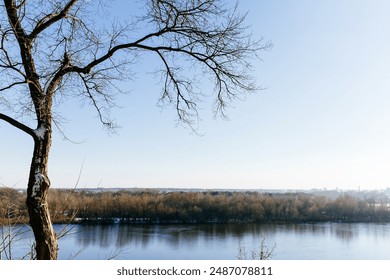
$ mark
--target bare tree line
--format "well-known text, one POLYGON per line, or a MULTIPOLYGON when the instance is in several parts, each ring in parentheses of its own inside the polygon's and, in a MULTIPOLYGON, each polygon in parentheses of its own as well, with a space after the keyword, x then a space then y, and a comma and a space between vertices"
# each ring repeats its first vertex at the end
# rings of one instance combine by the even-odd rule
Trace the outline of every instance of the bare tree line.
MULTIPOLYGON (((349 222, 377 222, 390 221, 389 200, 386 196, 369 196, 361 198, 348 194, 341 194, 334 198, 318 195, 303 193, 270 193, 248 192, 175 192, 165 193, 154 191, 130 191, 126 190, 114 192, 110 191, 96 192, 77 190, 51 189, 48 197, 53 223, 85 222, 105 222, 118 221, 130 223, 228 223, 312 222, 338 221, 349 222)), ((7 221, 27 222, 28 216, 25 204, 25 194, 9 188, 0 188, 0 224, 7 221)))

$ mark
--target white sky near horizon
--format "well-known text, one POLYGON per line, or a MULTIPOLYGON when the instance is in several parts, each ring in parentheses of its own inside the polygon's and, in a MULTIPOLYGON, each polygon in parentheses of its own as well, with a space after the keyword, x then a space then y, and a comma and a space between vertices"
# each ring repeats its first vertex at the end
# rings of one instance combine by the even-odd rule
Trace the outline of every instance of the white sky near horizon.
MULTIPOLYGON (((135 80, 124 83, 126 90, 132 90, 129 95, 119 97, 120 108, 114 109, 112 114, 121 126, 117 135, 108 135, 99 122, 91 107, 77 105, 62 110, 70 112, 64 125, 68 137, 82 144, 63 141, 58 132, 54 136, 49 168, 49 174, 53 187, 74 187, 81 172, 78 187, 201 188, 249 188, 302 189, 321 188, 358 189, 380 189, 390 187, 390 36, 389 1, 308 1, 240 0, 239 7, 242 12, 248 10, 247 24, 252 25, 253 36, 274 42, 272 51, 261 53, 262 61, 254 61, 256 79, 266 89, 250 95, 243 101, 236 100, 228 110, 229 120, 213 119, 211 99, 201 104, 199 130, 202 136, 194 135, 190 130, 176 125, 174 111, 169 108, 162 110, 156 106, 159 92, 158 79, 143 74, 154 69, 146 58, 135 80)), ((26 187, 32 151, 32 142, 29 137, 0 120, 0 185, 22 188, 26 187)), ((129 0, 123 5, 132 5, 129 0)))

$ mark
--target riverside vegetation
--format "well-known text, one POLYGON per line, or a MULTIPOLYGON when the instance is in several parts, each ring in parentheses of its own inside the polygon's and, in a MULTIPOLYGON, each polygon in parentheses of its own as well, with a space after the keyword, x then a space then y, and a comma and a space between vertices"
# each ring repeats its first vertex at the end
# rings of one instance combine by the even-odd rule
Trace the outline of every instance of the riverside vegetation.
MULTIPOLYGON (((185 192, 181 191, 169 192, 150 190, 121 190, 117 191, 103 190, 96 191, 86 190, 51 189, 49 193, 49 207, 51 212, 53 223, 93 222, 158 223, 260 223, 283 222, 291 223, 304 222, 325 222, 329 221, 342 222, 390 222, 389 198, 384 193, 370 192, 363 195, 359 192, 337 193, 326 192, 322 193, 273 193, 251 192, 211 191, 185 192)), ((26 223, 28 219, 24 191, 2 187, 0 191, 0 225, 5 225, 11 223, 26 223)))

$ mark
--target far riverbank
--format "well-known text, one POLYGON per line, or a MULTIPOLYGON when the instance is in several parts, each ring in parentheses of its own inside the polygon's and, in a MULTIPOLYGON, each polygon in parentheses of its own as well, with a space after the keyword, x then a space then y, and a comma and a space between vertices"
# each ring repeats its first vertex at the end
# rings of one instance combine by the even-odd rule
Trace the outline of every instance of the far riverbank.
MULTIPOLYGON (((304 223, 327 222, 390 222, 390 199, 383 193, 373 192, 361 193, 357 192, 329 193, 312 193, 296 192, 280 193, 252 191, 194 191, 190 192, 178 191, 163 192, 154 190, 118 190, 114 191, 106 190, 97 191, 62 189, 51 189, 49 193, 49 200, 51 215, 53 223, 116 223, 139 224, 198 224, 221 223, 229 224, 258 223, 304 223)), ((25 192, 7 188, 0 188, 0 224, 27 223, 28 217, 25 205, 25 192)))

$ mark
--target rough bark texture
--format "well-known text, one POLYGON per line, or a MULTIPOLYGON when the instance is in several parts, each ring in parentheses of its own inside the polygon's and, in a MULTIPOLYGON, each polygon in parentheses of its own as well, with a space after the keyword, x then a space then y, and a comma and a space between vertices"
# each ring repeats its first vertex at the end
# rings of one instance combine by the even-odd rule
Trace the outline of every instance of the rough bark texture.
POLYGON ((36 136, 34 143, 34 152, 31 165, 28 185, 27 198, 27 204, 30 220, 30 225, 33 229, 36 245, 36 258, 39 260, 52 260, 57 259, 58 253, 57 237, 52 226, 47 201, 47 195, 50 185, 50 181, 48 177, 48 164, 49 152, 51 144, 51 132, 46 126, 42 126, 36 130, 37 138, 36 136))

